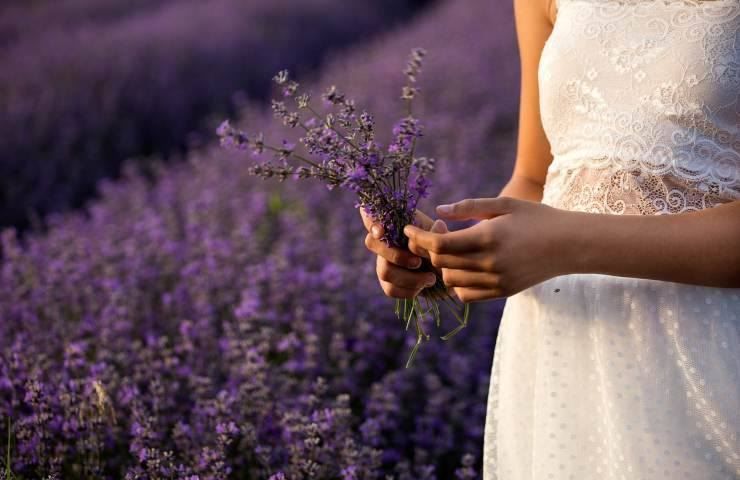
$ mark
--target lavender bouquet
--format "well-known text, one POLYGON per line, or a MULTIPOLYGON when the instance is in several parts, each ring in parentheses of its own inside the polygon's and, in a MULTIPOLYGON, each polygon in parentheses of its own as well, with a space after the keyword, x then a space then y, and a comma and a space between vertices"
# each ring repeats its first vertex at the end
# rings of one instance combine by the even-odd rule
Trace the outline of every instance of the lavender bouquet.
MULTIPOLYGON (((394 126, 392 140, 385 150, 376 139, 374 117, 366 111, 358 111, 353 100, 347 98, 332 85, 322 96, 326 108, 321 113, 312 106, 310 93, 299 93, 299 84, 290 79, 287 71, 282 71, 273 78, 282 91, 283 99, 271 101, 274 114, 287 127, 299 129, 302 133, 297 144, 284 139, 280 147, 267 144, 262 133, 252 136, 235 128, 226 120, 219 127, 217 132, 224 147, 240 150, 250 150, 257 158, 268 154, 268 159, 249 167, 249 173, 265 178, 276 178, 281 181, 289 177, 300 179, 314 178, 323 181, 329 189, 340 187, 356 192, 358 200, 355 206, 361 208, 384 227, 384 241, 390 246, 407 249, 408 239, 403 233, 403 226, 413 223, 418 201, 427 196, 431 184, 427 176, 434 171, 434 159, 415 156, 417 140, 423 136, 419 120, 413 116, 412 105, 420 90, 415 86, 425 53, 424 49, 414 49, 404 71, 407 81, 402 90, 401 99, 405 101, 406 115, 394 126), (291 99, 295 104, 295 110, 287 107, 291 99)), ((395 312, 408 329, 413 319, 417 339, 406 364, 407 369, 423 341, 430 339, 423 326, 425 319, 432 319, 440 328, 440 310, 443 305, 459 323, 455 328, 440 338, 446 341, 467 325, 469 306, 451 296, 437 272, 426 258, 419 270, 437 273, 437 284, 423 290, 418 296, 410 300, 397 300, 395 312)))

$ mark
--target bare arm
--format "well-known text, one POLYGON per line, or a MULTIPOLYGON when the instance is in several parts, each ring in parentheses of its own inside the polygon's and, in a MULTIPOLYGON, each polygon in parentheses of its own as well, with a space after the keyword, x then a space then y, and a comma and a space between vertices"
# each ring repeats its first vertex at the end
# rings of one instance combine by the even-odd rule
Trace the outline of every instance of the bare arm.
POLYGON ((498 198, 464 200, 451 205, 438 207, 437 212, 442 218, 483 220, 472 227, 454 232, 429 233, 407 225, 405 231, 411 252, 428 253, 434 266, 441 269, 445 281, 463 301, 476 301, 510 295, 555 276, 573 273, 594 273, 720 287, 740 288, 740 201, 696 212, 667 215, 616 215, 585 213, 557 209, 540 203, 548 166, 552 160, 549 145, 541 124, 537 75, 540 56, 546 40, 552 31, 552 10, 548 0, 514 0, 522 68, 522 86, 519 133, 516 163, 512 177, 498 198))
MULTIPOLYGON (((569 225, 572 248, 569 271, 585 273, 597 273, 726 287, 738 287, 740 282, 740 201, 703 211, 666 216, 612 215, 600 215, 571 212, 569 225)), ((540 56, 546 40, 551 33, 555 12, 552 0, 514 0, 522 71, 520 122, 516 163, 512 178, 499 195, 540 202, 547 168, 552 160, 550 147, 541 124, 537 75, 540 56)))
POLYGON ((540 202, 548 166, 552 160, 549 143, 542 126, 539 105, 538 66, 543 47, 553 28, 553 6, 550 0, 515 0, 515 17, 521 67, 520 110, 516 161, 512 177, 499 195, 540 202))
MULTIPOLYGON (((740 201, 727 205, 697 212, 665 216, 613 215, 601 215, 570 212, 570 244, 574 246, 568 270, 585 273, 589 272, 725 287, 740 287, 740 201)), ((537 76, 539 61, 543 47, 552 30, 554 7, 552 0, 514 0, 522 70, 520 122, 516 165, 511 179, 500 195, 540 202, 547 168, 552 160, 549 143, 546 138, 541 122, 537 76)))
POLYGON ((444 218, 457 220, 472 219, 483 220, 469 228, 448 233, 435 233, 408 226, 403 230, 409 238, 409 249, 414 253, 427 252, 433 265, 441 270, 446 285, 452 288, 460 299, 467 302, 510 296, 553 277, 574 273, 593 273, 728 288, 740 288, 740 200, 696 212, 668 215, 619 215, 584 213, 557 209, 541 203, 505 197, 465 200, 436 210, 444 218))
POLYGON ((572 235, 570 254, 573 272, 596 273, 643 278, 720 287, 740 288, 740 200, 700 211, 668 215, 616 215, 570 212, 575 230, 572 235))

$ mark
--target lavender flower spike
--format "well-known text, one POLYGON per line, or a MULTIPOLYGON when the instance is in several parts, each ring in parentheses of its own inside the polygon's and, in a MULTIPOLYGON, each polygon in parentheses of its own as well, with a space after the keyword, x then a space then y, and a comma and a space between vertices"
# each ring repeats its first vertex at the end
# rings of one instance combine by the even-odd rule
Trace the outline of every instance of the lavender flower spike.
MULTIPOLYGON (((403 233, 403 227, 413 221, 418 202, 428 195, 431 183, 428 177, 434 170, 434 159, 415 156, 417 142, 424 135, 421 121, 413 116, 412 103, 420 91, 415 85, 421 71, 422 61, 426 53, 423 49, 413 49, 404 72, 408 82, 403 86, 401 98, 406 102, 406 115, 398 121, 393 130, 393 140, 384 151, 375 141, 375 125, 372 115, 364 111, 358 114, 356 105, 333 85, 321 96, 330 111, 322 113, 311 105, 311 95, 298 92, 299 84, 291 79, 287 69, 280 72, 272 79, 282 90, 284 97, 293 97, 299 110, 291 110, 285 100, 273 100, 271 107, 275 118, 280 119, 283 125, 294 129, 299 127, 303 134, 299 140, 307 155, 298 154, 295 145, 283 139, 282 146, 266 145, 261 135, 254 138, 234 128, 226 121, 216 130, 223 146, 242 150, 250 148, 256 153, 271 152, 273 157, 249 168, 249 173, 266 178, 315 178, 321 180, 331 189, 338 186, 354 192, 358 198, 357 205, 383 226, 385 232, 383 240, 389 245, 399 248, 407 248, 408 240, 403 233)), ((406 366, 409 366, 422 341, 430 338, 422 326, 428 317, 440 324, 440 304, 447 306, 459 323, 456 329, 440 338, 448 339, 467 325, 468 308, 450 295, 438 275, 438 282, 410 301, 397 302, 396 313, 404 322, 407 330, 414 319, 417 340, 406 366)), ((437 273, 428 262, 423 265, 424 270, 437 273)))

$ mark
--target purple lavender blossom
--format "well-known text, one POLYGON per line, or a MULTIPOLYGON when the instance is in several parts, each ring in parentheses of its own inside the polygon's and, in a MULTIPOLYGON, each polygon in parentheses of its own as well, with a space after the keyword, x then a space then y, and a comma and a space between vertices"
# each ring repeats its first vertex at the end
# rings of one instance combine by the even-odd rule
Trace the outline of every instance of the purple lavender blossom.
POLYGON ((119 174, 122 163, 130 157, 168 157, 194 145, 201 145, 211 127, 208 116, 239 108, 245 97, 263 99, 271 93, 268 74, 283 65, 302 71, 311 70, 328 52, 389 28, 418 9, 418 0, 302 0, 245 1, 241 0, 178 1, 170 0, 87 0, 31 2, 3 0, 0 4, 0 106, 0 225, 28 225, 30 215, 76 208, 94 194, 95 181, 119 174))
POLYGON ((290 78, 286 69, 272 77, 283 93, 285 99, 272 101, 271 107, 274 115, 284 126, 302 131, 301 143, 308 156, 296 153, 296 145, 284 139, 281 147, 265 145, 261 135, 259 141, 250 140, 251 136, 232 126, 227 119, 216 130, 223 147, 241 150, 250 148, 259 153, 266 149, 272 152, 274 158, 250 168, 250 173, 266 178, 317 178, 331 187, 340 186, 356 192, 360 207, 383 224, 387 233, 384 239, 390 246, 405 247, 407 239, 402 234, 402 227, 411 222, 419 199, 426 197, 431 183, 427 177, 434 171, 434 159, 415 157, 416 142, 423 134, 419 120, 412 115, 412 102, 419 89, 413 86, 420 72, 425 51, 418 48, 413 50, 404 71, 408 82, 403 88, 403 98, 406 104, 407 116, 398 121, 393 130, 393 140, 384 152, 375 141, 375 127, 372 115, 365 111, 358 113, 355 102, 333 85, 321 96, 325 104, 332 107, 329 112, 320 113, 311 106, 311 94, 298 92, 299 84, 290 78), (292 110, 285 101, 293 96, 298 110, 292 110))
MULTIPOLYGON (((339 186, 354 192, 358 198, 356 205, 382 225, 385 233, 383 239, 388 245, 406 249, 408 241, 402 227, 413 222, 418 202, 429 194, 431 183, 427 176, 434 171, 434 159, 415 156, 418 140, 424 135, 421 123, 413 114, 412 107, 419 90, 416 84, 426 52, 416 47, 411 53, 404 71, 407 82, 403 87, 401 98, 405 101, 406 115, 393 126, 391 143, 384 152, 375 141, 375 127, 371 115, 363 110, 358 117, 356 103, 333 85, 321 96, 329 110, 326 114, 312 108, 309 94, 302 93, 296 98, 297 110, 290 109, 284 100, 273 100, 271 107, 275 118, 282 121, 283 126, 293 129, 300 127, 304 134, 300 140, 308 156, 296 152, 296 145, 284 139, 280 148, 250 141, 249 135, 233 127, 227 119, 216 130, 222 146, 238 150, 252 149, 262 151, 266 149, 273 153, 273 159, 258 164, 249 169, 250 173, 265 178, 276 178, 281 181, 289 177, 320 179, 331 189, 339 186)), ((407 366, 409 367, 422 341, 431 339, 422 326, 428 315, 439 327, 441 303, 447 306, 459 323, 458 327, 440 338, 447 340, 467 326, 469 308, 450 295, 443 282, 439 278, 436 284, 422 291, 419 298, 396 302, 396 315, 404 320, 407 330, 414 319, 417 341, 411 351, 407 366)), ((299 86, 284 69, 273 77, 286 99, 298 95, 299 86)), ((435 269, 425 259, 421 268, 429 272, 435 269)))
MULTIPOLYGON (((145 175, 128 169, 122 181, 101 183, 101 197, 85 212, 50 218, 50 231, 19 237, 10 229, 0 235, 0 467, 4 467, 9 425, 12 471, 20 478, 180 479, 303 478, 308 467, 320 478, 340 478, 343 469, 355 466, 361 479, 417 480, 433 473, 437 479, 479 478, 489 373, 501 303, 475 305, 476 319, 455 343, 430 342, 417 356, 424 368, 403 369, 412 338, 404 336, 372 276, 374 266, 359 239, 362 228, 353 209, 336 207, 357 197, 353 191, 330 192, 312 181, 286 185, 259 182, 243 170, 244 159, 214 146, 191 153, 183 164, 158 166, 154 183, 145 175), (239 429, 233 436, 218 430, 231 422, 239 429)), ((398 115, 393 101, 401 87, 395 74, 409 45, 426 44, 434 54, 418 84, 425 93, 414 101, 426 128, 420 154, 448 159, 437 166, 431 202, 471 195, 490 196, 505 182, 511 169, 515 131, 516 52, 509 3, 473 0, 471 4, 444 2, 419 21, 377 43, 368 44, 327 65, 317 83, 347 85, 347 94, 373 114, 378 125, 391 125, 398 115)), ((257 106, 243 110, 243 119, 253 125, 267 124, 273 113, 257 106)), ((264 131, 271 138, 290 138, 292 129, 277 123, 264 131)), ((390 144, 390 129, 383 129, 374 141, 390 144)))

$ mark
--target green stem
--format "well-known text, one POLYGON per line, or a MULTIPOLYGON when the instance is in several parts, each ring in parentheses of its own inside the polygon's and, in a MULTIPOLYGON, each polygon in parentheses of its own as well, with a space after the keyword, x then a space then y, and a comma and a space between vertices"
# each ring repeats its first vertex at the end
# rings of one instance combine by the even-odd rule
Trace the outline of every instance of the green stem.
MULTIPOLYGON (((312 166, 321 170, 326 170, 325 168, 318 164, 300 155, 294 154, 296 153, 291 152, 289 156, 291 156, 312 166)), ((268 145, 264 145, 264 148, 277 153, 282 153, 284 150, 268 145)))
MULTIPOLYGON (((361 154, 363 153, 361 149, 348 139, 332 125, 330 125, 329 128, 336 133, 339 137, 343 139, 343 141, 356 150, 357 152, 361 154)), ((307 105, 307 109, 319 120, 326 124, 323 117, 317 112, 309 105, 307 105)))
POLYGON ((464 315, 463 322, 450 332, 440 338, 444 341, 448 340, 458 333, 461 330, 467 326, 469 315, 469 305, 465 303, 464 315))
POLYGON ((414 313, 416 305, 416 300, 412 298, 411 305, 412 303, 411 309, 407 317, 406 318, 406 330, 407 332, 410 325, 410 321, 414 313))

